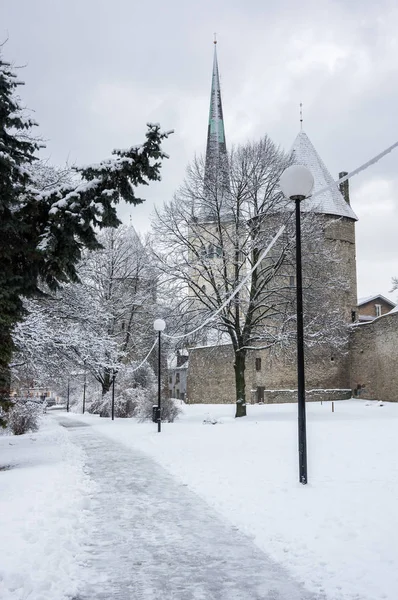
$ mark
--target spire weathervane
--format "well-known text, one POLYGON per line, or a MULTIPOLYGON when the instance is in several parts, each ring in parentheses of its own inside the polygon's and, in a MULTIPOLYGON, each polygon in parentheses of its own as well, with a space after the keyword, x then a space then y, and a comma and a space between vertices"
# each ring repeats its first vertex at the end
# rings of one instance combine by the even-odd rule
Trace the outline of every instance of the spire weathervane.
POLYGON ((217 44, 217 38, 216 37, 217 35, 215 31, 214 36, 214 42, 212 43, 217 44))
POLYGON ((303 128, 303 113, 302 108, 303 106, 301 102, 300 104, 300 129, 302 132, 303 128))

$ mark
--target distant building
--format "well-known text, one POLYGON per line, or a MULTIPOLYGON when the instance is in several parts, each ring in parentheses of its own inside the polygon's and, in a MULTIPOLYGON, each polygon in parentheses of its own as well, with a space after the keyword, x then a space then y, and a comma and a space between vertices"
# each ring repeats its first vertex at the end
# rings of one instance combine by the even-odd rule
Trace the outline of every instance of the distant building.
POLYGON ((188 355, 187 351, 183 350, 181 351, 177 351, 175 356, 169 361, 168 368, 168 381, 169 397, 176 398, 185 401, 186 398, 188 363, 188 355))
POLYGON ((31 400, 38 403, 45 401, 48 406, 52 406, 58 403, 59 399, 55 392, 47 387, 43 387, 35 386, 33 383, 31 387, 22 387, 11 391, 11 396, 15 398, 23 398, 27 400, 31 400))
POLYGON ((360 298, 358 301, 358 318, 359 322, 364 322, 371 321, 378 317, 379 317, 388 313, 396 306, 393 302, 381 295, 368 296, 370 297, 360 298))

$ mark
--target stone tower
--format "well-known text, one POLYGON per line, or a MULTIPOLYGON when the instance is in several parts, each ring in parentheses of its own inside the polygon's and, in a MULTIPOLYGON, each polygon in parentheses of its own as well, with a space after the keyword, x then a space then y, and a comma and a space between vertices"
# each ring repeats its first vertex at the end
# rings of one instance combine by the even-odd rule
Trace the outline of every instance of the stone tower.
POLYGON ((356 320, 357 300, 357 285, 355 239, 355 224, 357 217, 350 206, 348 181, 344 182, 342 190, 335 184, 333 179, 305 132, 301 131, 296 137, 292 150, 294 163, 308 167, 314 178, 314 187, 312 197, 301 204, 301 211, 312 211, 319 216, 319 225, 323 230, 326 243, 336 258, 336 267, 340 279, 345 283, 335 300, 335 306, 341 310, 345 321, 349 323, 356 320))

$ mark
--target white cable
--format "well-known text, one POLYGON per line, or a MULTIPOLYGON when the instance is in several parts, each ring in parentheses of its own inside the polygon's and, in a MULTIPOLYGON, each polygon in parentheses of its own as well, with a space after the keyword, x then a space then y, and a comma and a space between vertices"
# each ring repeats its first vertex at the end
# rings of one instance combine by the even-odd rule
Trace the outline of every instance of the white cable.
POLYGON ((286 226, 284 224, 279 230, 273 239, 268 246, 263 252, 255 264, 250 271, 233 292, 213 314, 203 322, 200 326, 189 332, 185 334, 177 335, 169 335, 163 332, 164 336, 171 339, 180 339, 189 336, 205 327, 208 323, 212 321, 217 314, 223 310, 236 295, 247 281, 253 272, 259 265, 274 245, 285 229, 286 226))
POLYGON ((317 191, 316 193, 312 194, 311 198, 315 198, 315 197, 332 188, 336 185, 340 184, 361 172, 365 170, 370 166, 376 163, 387 154, 394 150, 398 145, 398 141, 391 146, 365 163, 361 166, 352 171, 340 179, 329 185, 317 191))
POLYGON ((148 353, 141 363, 140 363, 138 367, 134 368, 131 372, 132 373, 136 371, 146 362, 153 350, 158 340, 158 338, 156 338, 153 345, 148 353))

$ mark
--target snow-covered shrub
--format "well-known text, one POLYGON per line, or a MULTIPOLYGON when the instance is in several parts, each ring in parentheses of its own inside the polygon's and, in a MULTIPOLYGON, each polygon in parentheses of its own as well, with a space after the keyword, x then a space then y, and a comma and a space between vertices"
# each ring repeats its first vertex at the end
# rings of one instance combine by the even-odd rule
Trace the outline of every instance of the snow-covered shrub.
MULTIPOLYGON (((135 389, 127 389, 117 394, 115 389, 114 414, 116 418, 129 418, 135 416, 137 408, 137 398, 143 390, 135 389)), ((112 393, 111 391, 104 395, 103 395, 101 399, 97 399, 90 405, 89 412, 94 414, 98 414, 102 417, 110 417, 112 410, 112 393)))
POLYGON ((10 411, 8 419, 8 427, 14 435, 21 435, 31 431, 37 431, 39 417, 42 413, 42 406, 38 403, 23 399, 17 399, 10 411))
POLYGON ((210 424, 214 425, 220 423, 220 421, 208 414, 203 421, 203 424, 210 424))
MULTIPOLYGON (((156 393, 156 378, 150 366, 146 364, 136 371, 134 363, 126 366, 118 372, 115 381, 115 417, 122 418, 129 418, 135 416, 141 417, 142 407, 148 403, 152 406, 156 393)), ((90 413, 97 414, 103 417, 110 417, 112 408, 112 389, 104 395, 97 398, 93 401, 88 409, 90 413)))
POLYGON ((107 395, 103 396, 102 394, 98 394, 96 398, 91 402, 87 409, 88 412, 92 414, 100 414, 104 401, 107 396, 107 395))
MULTIPOLYGON (((173 398, 166 397, 161 399, 161 420, 165 421, 170 423, 174 421, 182 411, 173 398)), ((140 404, 137 415, 142 421, 152 419, 152 415, 153 405, 157 404, 157 400, 154 404, 153 399, 147 399, 140 404)))

